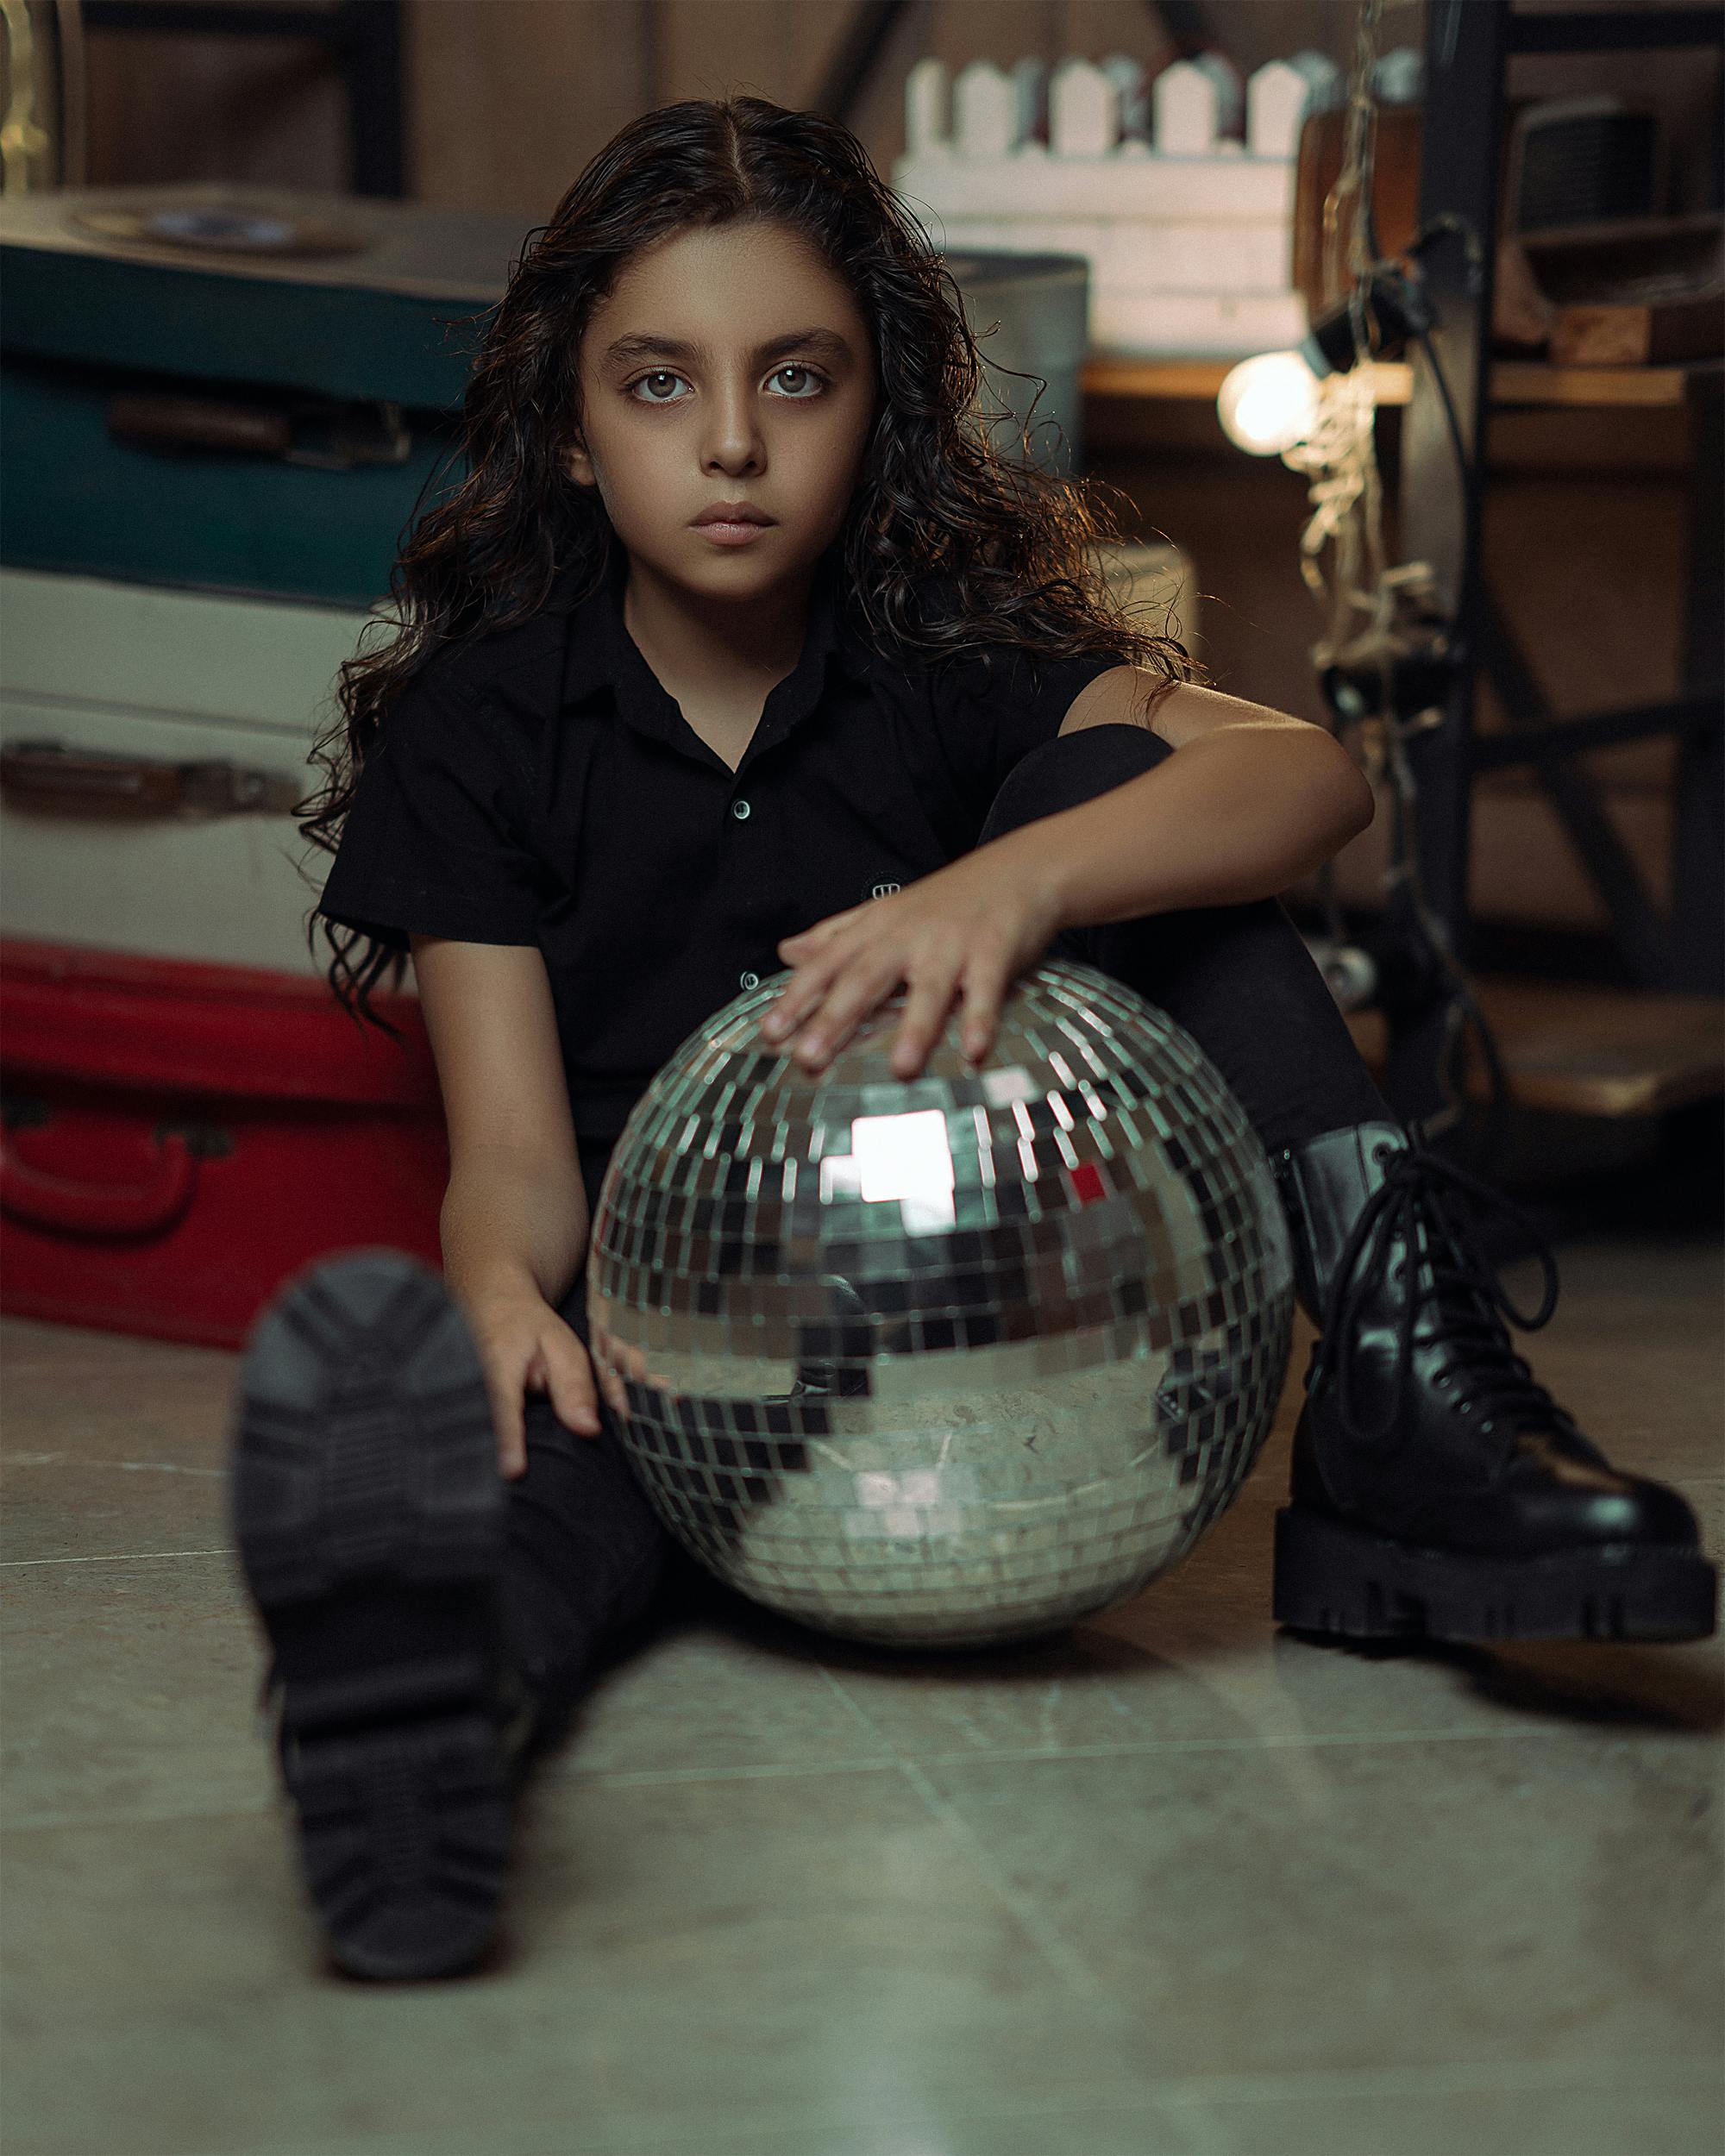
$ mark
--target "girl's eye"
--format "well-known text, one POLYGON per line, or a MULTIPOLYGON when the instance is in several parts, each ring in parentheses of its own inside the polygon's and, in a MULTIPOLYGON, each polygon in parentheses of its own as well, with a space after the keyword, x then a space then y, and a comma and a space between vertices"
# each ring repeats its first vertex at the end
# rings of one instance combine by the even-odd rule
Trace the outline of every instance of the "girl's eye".
MULTIPOLYGON (((631 387, 631 392, 649 383, 678 381, 683 379, 668 370, 656 370, 648 375, 639 378, 631 387)), ((651 396, 637 401, 665 403, 686 400, 657 396, 651 396)))
MULTIPOLYGON (((667 367, 657 367, 647 375, 637 375, 630 385, 630 395, 637 403, 688 403, 688 398, 673 394, 677 387, 689 388, 683 378, 667 367)), ((779 397, 788 397, 795 403, 806 403, 826 388, 826 380, 811 367, 780 367, 767 376, 779 397)))
MULTIPOLYGON (((816 386, 812 394, 818 395, 825 385, 824 379, 812 368, 800 363, 792 363, 775 370, 773 379, 776 380, 787 373, 803 377, 816 386)), ((810 401, 810 393, 806 393, 792 397, 792 401, 810 401)))

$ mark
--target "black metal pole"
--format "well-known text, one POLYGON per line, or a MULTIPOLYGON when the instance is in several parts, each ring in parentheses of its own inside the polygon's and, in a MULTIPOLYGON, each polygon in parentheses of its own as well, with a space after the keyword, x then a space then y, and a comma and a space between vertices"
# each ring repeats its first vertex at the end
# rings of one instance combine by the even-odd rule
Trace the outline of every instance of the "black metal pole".
MULTIPOLYGON (((1423 250, 1423 265, 1438 321, 1427 349, 1413 347, 1413 389, 1402 436, 1401 523, 1402 558, 1430 563, 1442 604, 1452 619, 1460 657, 1439 724, 1412 736, 1407 749, 1416 791, 1412 823, 1426 894, 1459 963, 1466 964, 1472 716, 1479 600, 1478 566, 1508 0, 1427 0, 1421 182, 1421 225, 1448 218, 1456 223, 1423 250)), ((1422 1121, 1444 1105, 1439 1074, 1446 1012, 1439 1006, 1390 1021, 1385 1085, 1399 1115, 1422 1121)))
POLYGON ((405 191, 402 95, 402 47, 399 0, 348 0, 345 11, 348 41, 344 56, 349 91, 350 186, 356 195, 399 198, 405 191))
POLYGON ((1725 718, 1719 707, 1725 689, 1725 509, 1722 509, 1722 473, 1725 471, 1725 371, 1715 364, 1690 369, 1686 385, 1691 433, 1690 444, 1689 561, 1684 663, 1684 687, 1709 699, 1702 712, 1692 711, 1680 735, 1673 862, 1672 986, 1697 992, 1725 994, 1725 718))

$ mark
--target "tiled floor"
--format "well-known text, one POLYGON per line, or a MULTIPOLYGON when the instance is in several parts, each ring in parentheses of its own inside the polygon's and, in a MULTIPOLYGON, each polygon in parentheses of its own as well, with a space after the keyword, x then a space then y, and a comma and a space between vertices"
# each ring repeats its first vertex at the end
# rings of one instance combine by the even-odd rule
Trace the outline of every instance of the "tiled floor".
MULTIPOLYGON (((524 1804, 505 1946, 487 1974, 427 1987, 365 1987, 326 1971, 253 1703, 260 1658, 223 1520, 230 1356, 11 1319, 4 1322, 6 1818, 4 2147, 9 2156, 1670 2156, 1721 2146, 1720 1654, 1706 1645, 1337 1654, 1278 1633, 1268 1618, 1269 1545, 1298 1382, 1247 1493, 1180 1572, 1058 1644, 980 1658, 906 1659, 828 1643, 741 1608, 671 1621, 610 1675, 524 1804)), ((1619 1458, 1678 1482, 1722 1548, 1722 1299, 1715 1246, 1596 1237, 1561 1250, 1565 1291, 1534 1367, 1619 1458)))

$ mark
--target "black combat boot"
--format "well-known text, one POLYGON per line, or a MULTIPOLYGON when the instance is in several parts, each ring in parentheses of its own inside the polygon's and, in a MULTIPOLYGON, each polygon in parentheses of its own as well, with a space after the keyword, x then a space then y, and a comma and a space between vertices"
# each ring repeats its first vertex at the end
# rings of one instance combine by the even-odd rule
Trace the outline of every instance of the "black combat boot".
POLYGON ((1616 1471, 1514 1353, 1502 1319, 1532 1331, 1548 1321, 1559 1292, 1555 1261, 1524 1213, 1489 1184, 1419 1144, 1398 1123, 1371 1122, 1331 1131, 1272 1157, 1295 1245, 1297 1295, 1321 1333, 1312 1353, 1293 1451, 1290 1503, 1277 1515, 1273 1607, 1278 1622, 1314 1633, 1484 1641, 1517 1639, 1688 1639, 1714 1631, 1717 1582, 1688 1505, 1665 1485, 1616 1471), (1467 1223, 1467 1200, 1502 1210, 1520 1223, 1543 1263, 1546 1293, 1532 1317, 1515 1309, 1467 1223))
POLYGON ((253 1326, 236 1389, 230 1485, 231 1517, 245 1579, 271 1650, 261 1695, 285 1792, 297 1811, 303 1871, 338 1965, 354 1976, 396 1980, 454 1975, 476 1965, 492 1940, 504 1883, 512 1797, 535 1723, 535 1702, 505 1645, 499 1591, 505 1501, 483 1368, 468 1327, 436 1273, 405 1254, 381 1247, 346 1252, 303 1269, 267 1306, 253 1326))

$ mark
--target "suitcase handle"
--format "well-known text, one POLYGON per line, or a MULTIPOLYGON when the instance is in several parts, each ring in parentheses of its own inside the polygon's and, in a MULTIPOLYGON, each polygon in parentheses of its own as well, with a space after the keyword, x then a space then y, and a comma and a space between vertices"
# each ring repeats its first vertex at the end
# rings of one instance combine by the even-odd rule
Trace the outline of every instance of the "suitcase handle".
POLYGON ((199 1147, 184 1129, 159 1129, 155 1134, 160 1150, 157 1171, 147 1182, 135 1185, 100 1184, 74 1181, 34 1167, 17 1157, 5 1128, 0 1125, 0 1212, 31 1227, 54 1233, 100 1238, 159 1235, 175 1225, 190 1206, 198 1185, 199 1147))
POLYGON ((57 740, 7 742, 0 749, 0 798, 9 805, 55 814, 123 818, 173 816, 193 818, 245 812, 292 814, 301 797, 301 783, 291 775, 242 767, 223 760, 172 761, 70 749, 57 740))
POLYGON ((387 401, 368 404, 302 398, 275 404, 200 393, 123 390, 109 394, 104 404, 105 423, 110 440, 159 454, 177 454, 199 451, 260 457, 324 469, 340 470, 405 463, 412 452, 412 436, 399 404, 387 401))

